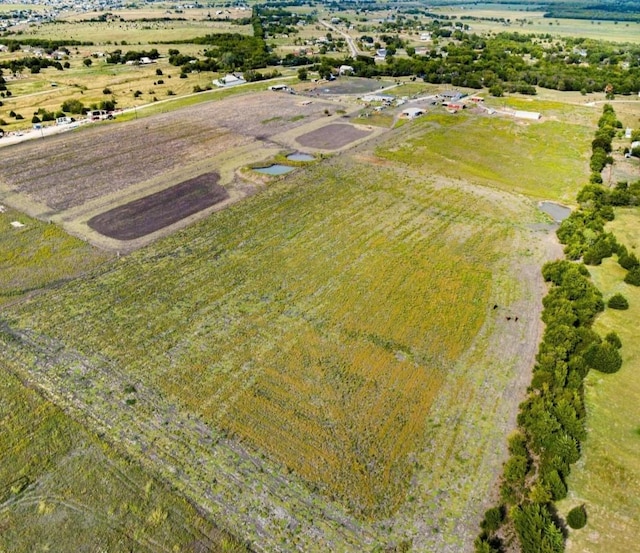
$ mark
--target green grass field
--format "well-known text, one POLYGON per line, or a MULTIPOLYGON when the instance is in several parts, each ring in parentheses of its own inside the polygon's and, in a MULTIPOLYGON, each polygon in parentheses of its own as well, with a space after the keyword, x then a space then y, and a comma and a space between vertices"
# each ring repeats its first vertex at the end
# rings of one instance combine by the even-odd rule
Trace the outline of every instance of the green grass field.
POLYGON ((434 12, 452 16, 474 16, 485 20, 469 20, 464 22, 470 25, 472 31, 480 34, 506 32, 518 32, 522 34, 548 34, 559 37, 583 37, 592 39, 619 42, 636 42, 640 25, 634 22, 594 21, 585 19, 544 18, 544 11, 525 11, 522 4, 514 4, 514 9, 495 5, 488 6, 477 5, 473 7, 465 6, 464 11, 457 7, 434 8, 434 12), (491 21, 490 18, 497 19, 511 20, 508 24, 498 21, 491 21))
MULTIPOLYGON (((622 341, 623 367, 614 375, 591 373, 586 379, 586 398, 589 411, 587 420, 588 438, 584 444, 583 456, 569 478, 569 497, 559 506, 562 513, 577 505, 585 503, 588 516, 587 526, 581 530, 571 532, 567 552, 572 553, 624 553, 636 549, 640 526, 640 401, 640 382, 636 376, 640 367, 640 348, 637 338, 637 322, 640 318, 640 289, 623 283, 625 272, 613 259, 608 259, 599 267, 590 268, 595 283, 603 292, 605 299, 616 293, 621 293, 629 300, 630 310, 620 311, 609 309, 597 318, 596 329, 601 335, 611 331, 617 332, 622 341)), ((637 253, 640 246, 640 211, 636 208, 616 210, 616 219, 607 225, 607 230, 614 232, 618 240, 637 253)))
POLYGON ((473 116, 463 113, 452 114, 430 113, 417 120, 407 138, 391 151, 378 153, 387 160, 410 165, 429 165, 434 173, 464 179, 536 198, 573 202, 576 191, 587 179, 587 155, 591 128, 554 120, 532 123, 527 123, 495 117, 473 116))

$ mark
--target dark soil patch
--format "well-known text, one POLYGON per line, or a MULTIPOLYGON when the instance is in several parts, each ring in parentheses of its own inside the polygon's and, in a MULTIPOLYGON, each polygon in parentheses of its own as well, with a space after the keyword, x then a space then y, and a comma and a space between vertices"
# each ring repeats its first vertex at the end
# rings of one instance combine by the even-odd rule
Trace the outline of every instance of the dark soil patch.
POLYGON ((348 124, 331 124, 303 135, 295 139, 301 146, 320 149, 335 150, 343 147, 359 139, 366 137, 371 131, 362 130, 348 124))
POLYGON ((217 184, 220 176, 216 173, 206 173, 166 189, 115 208, 95 216, 88 221, 88 226, 94 230, 108 237, 120 240, 130 240, 139 238, 168 226, 204 209, 216 204, 228 198, 228 193, 225 188, 217 184))
POLYGON ((374 79, 360 78, 355 77, 349 78, 342 77, 336 81, 317 85, 311 92, 322 95, 364 94, 373 92, 381 88, 392 84, 392 81, 382 81, 374 79))

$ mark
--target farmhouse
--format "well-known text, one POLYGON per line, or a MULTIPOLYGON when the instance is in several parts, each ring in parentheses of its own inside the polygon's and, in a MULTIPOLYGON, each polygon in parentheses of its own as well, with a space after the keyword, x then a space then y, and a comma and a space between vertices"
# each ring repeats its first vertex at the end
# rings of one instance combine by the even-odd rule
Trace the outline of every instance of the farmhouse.
POLYGON ((240 76, 233 74, 228 74, 223 77, 219 79, 213 80, 213 84, 220 87, 229 87, 247 83, 246 80, 240 76))
POLYGON ((418 117, 424 114, 424 110, 420 108, 407 108, 402 111, 401 116, 402 116, 408 119, 413 119, 418 117))
POLYGON ((438 97, 446 101, 450 101, 455 102, 459 100, 465 96, 465 95, 458 91, 454 90, 448 90, 438 94, 438 97))

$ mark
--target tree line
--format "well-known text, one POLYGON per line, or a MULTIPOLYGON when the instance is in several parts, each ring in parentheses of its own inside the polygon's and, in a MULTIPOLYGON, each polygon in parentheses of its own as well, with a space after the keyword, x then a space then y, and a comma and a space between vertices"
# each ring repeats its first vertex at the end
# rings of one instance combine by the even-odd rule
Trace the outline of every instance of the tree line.
MULTIPOLYGON (((578 196, 579 207, 558 228, 557 235, 565 250, 566 259, 544 264, 542 274, 550 289, 543 300, 542 318, 546 329, 539 349, 526 399, 520 406, 515 433, 508 440, 509 457, 504 466, 499 489, 500 503, 487 510, 481 524, 481 532, 475 542, 475 553, 501 553, 516 538, 523 553, 561 553, 564 549, 566 529, 554 506, 554 502, 567 497, 567 481, 572 465, 580 458, 582 441, 586 438, 584 388, 584 379, 591 369, 611 374, 622 368, 621 341, 614 331, 600 337, 592 328, 595 317, 606 308, 602 294, 592 282, 586 265, 599 265, 603 258, 617 254, 619 263, 628 271, 624 281, 640 286, 640 261, 603 228, 606 222, 614 219, 613 206, 640 205, 640 180, 630 186, 622 182, 612 190, 593 182, 584 187, 578 196)), ((605 105, 593 143, 593 151, 604 146, 600 138, 609 135, 608 127, 619 128, 611 105, 605 105)), ((581 505, 569 512, 566 523, 573 529, 586 525, 586 510, 581 505)), ((620 294, 615 294, 606 304, 611 309, 627 309, 628 301, 620 294)))

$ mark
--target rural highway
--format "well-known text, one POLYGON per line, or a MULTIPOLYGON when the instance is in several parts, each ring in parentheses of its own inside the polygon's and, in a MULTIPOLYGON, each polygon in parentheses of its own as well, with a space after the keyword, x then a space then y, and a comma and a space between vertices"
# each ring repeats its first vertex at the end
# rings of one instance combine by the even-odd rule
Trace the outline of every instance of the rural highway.
POLYGON ((353 39, 349 34, 340 30, 331 24, 323 20, 318 21, 328 29, 339 34, 346 40, 349 50, 351 57, 355 59, 359 54, 359 52, 353 39))

